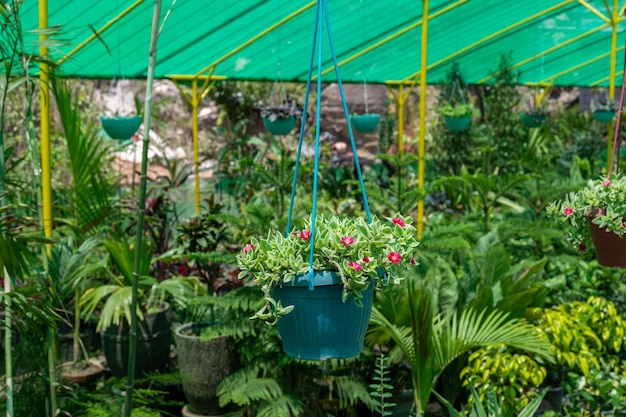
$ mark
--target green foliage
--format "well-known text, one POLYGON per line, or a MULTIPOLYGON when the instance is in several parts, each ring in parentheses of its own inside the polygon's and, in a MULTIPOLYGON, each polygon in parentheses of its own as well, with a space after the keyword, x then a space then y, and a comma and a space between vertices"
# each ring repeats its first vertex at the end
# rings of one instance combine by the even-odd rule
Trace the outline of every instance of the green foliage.
MULTIPOLYGON (((130 324, 131 315, 132 283, 133 275, 134 251, 126 241, 118 239, 111 239, 103 243, 120 275, 113 275, 112 282, 92 286, 85 291, 80 300, 80 304, 85 308, 83 313, 85 317, 90 317, 103 300, 104 302, 98 322, 97 330, 104 330, 113 324, 119 325, 124 318, 130 324)), ((143 319, 143 314, 152 310, 159 311, 168 299, 184 307, 188 300, 198 292, 198 280, 190 277, 175 277, 159 282, 153 277, 149 275, 150 264, 152 256, 151 249, 145 247, 141 252, 138 273, 140 298, 136 308, 139 319, 143 319)))
POLYGON ((302 230, 294 229, 286 236, 279 232, 270 232, 267 239, 260 240, 253 238, 250 244, 246 245, 237 257, 240 270, 239 278, 253 277, 258 284, 262 286, 267 304, 257 313, 256 317, 274 322, 276 318, 287 313, 290 308, 281 306, 273 300, 270 294, 272 287, 293 280, 296 275, 308 272, 310 267, 317 271, 336 271, 344 286, 343 298, 352 297, 358 306, 364 292, 372 282, 378 288, 382 288, 390 283, 395 284, 399 283, 399 272, 414 265, 417 248, 416 231, 411 219, 400 215, 381 221, 374 217, 370 224, 363 218, 341 218, 333 215, 317 214, 314 231, 311 224, 313 219, 306 220, 302 230), (314 239, 313 264, 309 265, 310 248, 314 239))
MULTIPOLYGON (((486 404, 482 403, 485 399, 480 397, 478 393, 472 385, 470 389, 473 401, 473 405, 469 409, 460 412, 456 410, 452 404, 444 398, 435 393, 437 397, 446 407, 450 416, 455 417, 467 416, 474 417, 513 417, 513 412, 509 409, 498 399, 496 394, 490 386, 487 390, 486 399, 486 404)), ((546 392, 542 392, 515 415, 518 417, 532 417, 538 409, 546 392)))
POLYGON ((438 112, 445 116, 456 118, 467 116, 471 116, 476 112, 474 105, 470 103, 465 104, 461 103, 457 104, 454 106, 448 103, 446 103, 437 109, 438 112))
POLYGON ((557 222, 569 224, 572 228, 568 235, 568 240, 576 247, 582 248, 590 247, 590 234, 589 225, 590 221, 602 229, 616 234, 621 237, 625 233, 624 223, 622 218, 626 210, 626 177, 619 171, 610 178, 604 175, 594 180, 590 180, 584 188, 568 195, 562 200, 553 202, 547 206, 546 213, 557 222))
MULTIPOLYGON (((493 392, 504 410, 520 412, 537 394, 535 388, 541 386, 546 376, 546 369, 540 365, 532 358, 527 355, 516 353, 512 353, 503 345, 485 347, 474 352, 469 356, 468 365, 460 374, 465 386, 474 386, 482 403, 493 392)), ((470 397, 469 404, 471 407, 474 402, 474 398, 470 397)))
POLYGON ((485 87, 484 94, 484 102, 488 124, 485 127, 485 133, 479 143, 490 155, 490 160, 486 171, 497 170, 503 174, 518 173, 521 169, 519 162, 523 153, 522 143, 526 142, 527 130, 522 126, 517 109, 521 100, 521 95, 517 88, 519 76, 519 72, 515 72, 511 65, 512 57, 508 55, 502 55, 499 60, 498 69, 492 72, 491 76, 493 83, 485 87))
MULTIPOLYGON (((375 181, 370 180, 365 182, 367 195, 371 205, 376 207, 376 212, 387 215, 392 215, 395 213, 409 213, 414 210, 418 203, 424 196, 424 191, 419 188, 417 181, 417 162, 419 158, 414 154, 407 153, 394 155, 384 154, 377 154, 377 158, 381 160, 382 164, 378 170, 375 181)), ((351 183, 357 184, 356 180, 351 183)))
POLYGON ((392 411, 391 411, 396 404, 389 400, 392 396, 393 385, 390 384, 389 370, 387 368, 388 359, 382 354, 377 358, 376 371, 373 378, 375 383, 368 386, 372 389, 370 394, 372 398, 372 402, 374 406, 374 411, 378 413, 381 417, 384 417, 392 415, 392 411))
POLYGON ((72 204, 64 214, 68 218, 67 222, 79 237, 96 235, 113 223, 113 218, 119 213, 113 198, 119 186, 117 179, 107 174, 112 163, 112 154, 105 141, 101 140, 97 129, 92 125, 83 128, 77 96, 73 95, 67 83, 52 77, 52 88, 59 113, 69 155, 72 180, 69 191, 72 197, 72 204))
POLYGON ((532 333, 532 326, 511 318, 505 313, 495 310, 489 313, 466 309, 449 317, 433 314, 430 293, 425 285, 408 279, 404 281, 409 311, 409 323, 402 319, 397 322, 392 322, 393 317, 387 317, 377 307, 373 308, 370 328, 366 339, 369 344, 394 342, 410 366, 416 407, 418 414, 424 411, 437 380, 444 370, 456 359, 476 348, 497 344, 504 344, 535 353, 551 361, 549 344, 532 333))

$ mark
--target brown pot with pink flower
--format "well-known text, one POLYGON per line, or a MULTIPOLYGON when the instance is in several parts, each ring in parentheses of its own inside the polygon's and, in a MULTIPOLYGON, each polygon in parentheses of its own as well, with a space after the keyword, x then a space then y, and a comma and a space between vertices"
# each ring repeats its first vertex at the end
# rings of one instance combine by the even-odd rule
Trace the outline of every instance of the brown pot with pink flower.
POLYGON ((256 314, 257 318, 276 324, 282 339, 284 351, 290 356, 310 360, 351 357, 361 352, 370 315, 374 290, 383 290, 389 285, 399 282, 401 270, 414 267, 417 248, 416 231, 409 218, 400 215, 382 220, 373 217, 369 223, 363 218, 350 219, 326 214, 316 216, 314 228, 310 218, 302 222, 302 226, 291 229, 287 234, 276 232, 261 240, 254 239, 238 254, 239 278, 251 278, 264 289, 265 305, 256 314))
POLYGON ((546 210, 548 215, 560 223, 567 223, 571 228, 568 234, 568 239, 579 251, 583 252, 590 248, 592 242, 599 264, 610 267, 626 267, 626 204, 626 178, 621 172, 610 175, 602 176, 587 183, 585 187, 568 195, 563 199, 549 204, 546 210))
MULTIPOLYGON (((619 267, 626 268, 626 239, 624 235, 626 231, 626 178, 619 170, 619 163, 621 139, 620 132, 626 87, 626 77, 623 77, 620 93, 616 125, 613 136, 613 145, 608 174, 587 182, 585 187, 570 194, 562 200, 549 204, 546 209, 548 215, 560 222, 568 223, 572 228, 567 238, 581 251, 585 251, 592 240, 598 261, 602 265, 610 267, 619 267)), ((624 70, 626 73, 626 52, 624 58, 624 70)))

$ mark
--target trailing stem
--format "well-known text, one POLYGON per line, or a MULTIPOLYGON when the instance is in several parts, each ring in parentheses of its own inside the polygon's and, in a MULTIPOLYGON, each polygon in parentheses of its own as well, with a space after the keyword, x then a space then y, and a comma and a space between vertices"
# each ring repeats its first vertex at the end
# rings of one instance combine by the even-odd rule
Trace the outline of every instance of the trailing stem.
POLYGON ((131 315, 127 381, 125 403, 123 415, 127 417, 131 416, 133 398, 134 372, 136 357, 137 335, 137 314, 138 280, 142 251, 146 192, 148 157, 149 139, 152 105, 152 91, 156 61, 156 52, 161 4, 161 0, 155 0, 154 4, 147 79, 145 101, 144 124, 143 130, 144 134, 142 153, 139 199, 137 218, 137 225, 132 288, 131 315))

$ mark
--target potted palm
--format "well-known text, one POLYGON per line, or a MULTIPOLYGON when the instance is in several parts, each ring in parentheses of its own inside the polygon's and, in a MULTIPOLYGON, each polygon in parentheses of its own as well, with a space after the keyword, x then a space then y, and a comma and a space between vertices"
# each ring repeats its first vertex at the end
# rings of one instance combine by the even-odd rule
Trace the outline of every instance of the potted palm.
POLYGON ((399 282, 399 271, 416 264, 414 257, 418 246, 415 229, 410 219, 400 215, 382 220, 373 217, 370 223, 361 218, 349 219, 331 215, 318 215, 313 229, 311 219, 305 220, 303 229, 295 229, 285 236, 278 232, 270 233, 266 239, 254 239, 238 254, 239 277, 252 279, 263 288, 265 305, 256 313, 256 317, 277 325, 283 344, 284 351, 290 356, 304 359, 319 360, 331 357, 346 358, 360 353, 370 315, 374 288, 382 289, 388 285, 399 282))
POLYGON ((257 108, 259 109, 264 125, 269 132, 276 135, 285 135, 292 131, 296 124, 296 119, 302 115, 302 109, 297 105, 296 101, 289 96, 287 96, 282 102, 277 105, 267 105, 261 102, 257 104, 257 108))
POLYGON ((444 116, 444 121, 448 129, 455 132, 460 132, 466 130, 470 125, 472 116, 476 110, 472 103, 458 103, 453 105, 447 102, 436 110, 444 116))
POLYGON ((623 237, 626 230, 626 177, 621 173, 616 173, 611 177, 603 175, 596 179, 588 181, 585 187, 568 195, 564 199, 550 203, 546 208, 547 214, 558 222, 569 224, 572 228, 568 235, 568 240, 581 251, 585 251, 592 241, 594 246, 599 263, 606 266, 621 267, 626 267, 626 241, 623 237))
MULTIPOLYGON (((80 302, 84 309, 83 315, 90 317, 98 309, 99 317, 96 330, 100 332, 104 352, 108 366, 115 377, 120 378, 126 376, 128 367, 128 356, 133 270, 133 250, 126 241, 119 239, 112 239, 104 242, 117 273, 112 273, 112 280, 89 288, 82 295, 80 302)), ((171 330, 171 313, 169 301, 184 306, 196 293, 196 280, 188 277, 172 277, 159 282, 149 274, 152 252, 151 248, 144 244, 140 261, 139 272, 140 299, 138 304, 137 359, 135 363, 135 375, 143 375, 152 371, 164 369, 168 362, 172 337, 171 330)))

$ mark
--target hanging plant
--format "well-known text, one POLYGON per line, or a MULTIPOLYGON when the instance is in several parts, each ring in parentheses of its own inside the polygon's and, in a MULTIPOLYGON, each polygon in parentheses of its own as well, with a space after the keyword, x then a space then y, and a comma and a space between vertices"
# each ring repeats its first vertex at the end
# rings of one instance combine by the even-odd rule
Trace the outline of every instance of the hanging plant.
POLYGON ((477 111, 472 103, 458 103, 454 106, 449 103, 446 103, 437 109, 438 112, 444 116, 444 121, 448 129, 455 132, 459 132, 467 130, 471 122, 472 115, 477 111))
POLYGON ((302 110, 292 98, 288 96, 278 105, 266 105, 262 102, 257 103, 257 108, 260 112, 264 125, 269 132, 276 135, 285 135, 291 132, 295 128, 297 118, 302 116, 302 110))
POLYGON ((348 357, 356 355, 362 350, 364 337, 371 309, 373 288, 384 289, 390 284, 399 283, 399 272, 416 264, 414 257, 418 246, 415 229, 411 224, 411 219, 399 215, 382 221, 375 218, 368 224, 364 218, 348 219, 330 215, 317 215, 315 225, 315 239, 313 253, 314 291, 309 291, 311 267, 309 263, 310 247, 314 232, 309 218, 302 229, 294 229, 286 236, 276 231, 263 240, 253 239, 238 255, 239 277, 252 279, 263 288, 266 304, 254 317, 276 324, 283 340, 283 348, 289 355, 305 359, 321 359, 329 357, 348 357))
POLYGON ((600 123, 605 124, 609 123, 613 118, 619 108, 619 103, 614 100, 609 98, 605 90, 599 90, 595 95, 592 104, 593 113, 594 119, 600 123))
POLYGON ((141 125, 142 119, 140 116, 129 116, 107 117, 102 116, 100 119, 103 127, 108 136, 113 139, 127 141, 135 134, 141 125))
POLYGON ((121 110, 109 113, 100 117, 101 122, 104 130, 110 138, 117 140, 128 142, 135 135, 142 123, 142 114, 141 103, 138 97, 135 96, 134 101, 134 109, 130 111, 127 108, 131 106, 125 106, 125 104, 122 96, 121 110))
POLYGON ((535 128, 541 126, 545 122, 546 116, 545 112, 538 111, 532 112, 522 113, 521 118, 522 122, 526 127, 535 128))
POLYGON ((361 133, 370 133, 375 131, 379 123, 380 119, 380 114, 373 114, 367 113, 362 115, 354 114, 349 118, 354 129, 361 133))
POLYGON ((368 104, 367 83, 364 78, 363 87, 365 110, 365 114, 360 114, 354 113, 350 118, 350 123, 354 129, 361 133, 371 133, 375 131, 379 123, 380 119, 380 115, 375 113, 369 113, 368 104))
MULTIPOLYGON (((573 228, 567 238, 581 251, 585 251, 590 240, 593 242, 599 264, 606 266, 626 268, 626 239, 624 235, 626 231, 626 178, 621 172, 617 172, 621 150, 620 130, 626 83, 626 76, 622 82, 619 104, 616 106, 618 114, 616 126, 614 131, 612 151, 608 174, 587 183, 586 187, 569 195, 565 199, 551 203, 546 209, 547 213, 558 221, 570 224, 573 228)), ((626 73, 626 52, 624 58, 624 70, 626 73)), ((603 103, 609 107, 612 100, 608 100, 603 103)), ((599 105, 604 102, 598 100, 599 105)))

